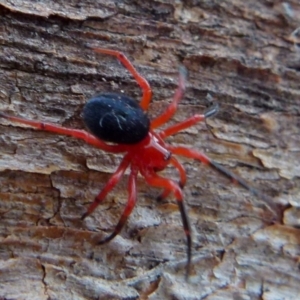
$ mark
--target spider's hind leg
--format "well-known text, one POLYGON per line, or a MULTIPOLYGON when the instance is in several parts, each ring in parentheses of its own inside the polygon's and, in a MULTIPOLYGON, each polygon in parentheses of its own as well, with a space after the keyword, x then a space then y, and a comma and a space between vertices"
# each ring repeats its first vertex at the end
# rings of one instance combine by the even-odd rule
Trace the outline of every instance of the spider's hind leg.
POLYGON ((171 118, 175 113, 177 109, 178 104, 182 98, 184 94, 186 88, 187 72, 186 68, 182 65, 179 69, 179 81, 178 86, 173 97, 172 101, 165 111, 160 115, 156 118, 151 121, 151 129, 154 129, 164 124, 171 119, 171 118))
POLYGON ((98 53, 107 54, 113 56, 115 56, 125 67, 132 75, 135 79, 143 91, 143 96, 141 100, 140 105, 143 110, 147 110, 152 96, 152 91, 150 86, 147 80, 141 75, 138 72, 129 60, 122 52, 114 50, 108 49, 103 48, 91 47, 87 45, 87 47, 93 50, 98 53))
POLYGON ((6 119, 12 122, 28 125, 39 130, 55 133, 57 134, 70 136, 79 139, 83 140, 87 143, 94 146, 106 151, 116 153, 124 152, 127 149, 122 145, 110 145, 88 133, 87 131, 83 130, 68 128, 54 124, 38 121, 31 120, 23 118, 10 115, 0 112, 0 118, 6 119))

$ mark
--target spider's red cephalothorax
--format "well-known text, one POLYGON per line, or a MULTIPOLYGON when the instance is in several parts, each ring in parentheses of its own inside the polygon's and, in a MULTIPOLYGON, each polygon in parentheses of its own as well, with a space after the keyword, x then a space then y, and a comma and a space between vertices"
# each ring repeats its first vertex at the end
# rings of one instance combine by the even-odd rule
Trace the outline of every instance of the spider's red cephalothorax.
POLYGON ((99 48, 91 48, 96 52, 114 56, 131 72, 143 91, 143 95, 140 104, 123 94, 107 93, 98 94, 88 101, 84 107, 83 116, 84 121, 91 134, 83 130, 70 129, 52 124, 29 120, 0 113, 0 118, 29 125, 38 129, 71 136, 82 140, 103 150, 114 153, 124 153, 124 156, 118 168, 82 217, 83 219, 93 212, 96 207, 104 200, 106 196, 118 182, 127 168, 130 168, 128 187, 129 194, 127 204, 116 227, 113 232, 98 244, 102 244, 114 238, 121 230, 133 209, 137 199, 136 183, 138 172, 142 175, 148 184, 164 190, 158 199, 162 199, 173 193, 178 204, 187 240, 187 274, 188 276, 191 263, 192 242, 190 226, 187 214, 184 207, 182 190, 186 182, 186 173, 181 163, 173 155, 179 155, 198 160, 203 163, 210 166, 254 194, 260 196, 273 208, 272 202, 250 186, 242 179, 215 162, 201 152, 180 146, 171 146, 164 141, 168 136, 173 135, 215 114, 218 110, 218 106, 214 105, 205 114, 198 114, 160 131, 153 131, 170 120, 176 111, 178 103, 182 97, 185 89, 186 71, 184 67, 180 67, 179 78, 179 84, 171 103, 163 113, 151 121, 145 112, 151 100, 152 92, 147 80, 140 75, 123 53, 117 51, 99 48), (170 179, 159 176, 156 172, 163 170, 169 164, 176 168, 180 176, 180 180, 178 184, 170 179), (106 144, 110 141, 114 144, 106 144))

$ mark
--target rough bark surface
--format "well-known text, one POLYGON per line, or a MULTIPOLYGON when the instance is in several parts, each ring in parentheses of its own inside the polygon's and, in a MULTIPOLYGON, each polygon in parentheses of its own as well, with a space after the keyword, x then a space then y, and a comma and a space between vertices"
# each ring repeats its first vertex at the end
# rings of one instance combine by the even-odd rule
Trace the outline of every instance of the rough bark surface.
MULTIPOLYGON (((184 194, 193 230, 193 266, 189 282, 185 281, 186 244, 179 213, 174 202, 157 203, 155 199, 159 191, 147 186, 141 177, 138 183, 139 201, 122 234, 108 244, 100 246, 95 244, 115 227, 126 201, 127 175, 94 214, 82 222, 80 217, 114 171, 122 156, 108 154, 74 139, 34 130, 1 120, 0 131, 0 299, 234 299, 299 299, 300 211, 300 107, 300 37, 300 6, 299 1, 246 1, 240 0, 210 1, 108 1, 104 0, 90 1, 8 1, 0 0, 0 110, 18 116, 60 124, 67 127, 82 128, 81 110, 86 100, 97 92, 106 91, 124 92, 138 101, 142 93, 131 76, 114 58, 96 54, 85 48, 85 44, 121 50, 131 59, 137 68, 150 82, 154 95, 149 113, 151 117, 158 115, 168 104, 177 85, 178 65, 183 63, 189 71, 188 89, 173 122, 205 110, 208 92, 222 108, 218 116, 208 121, 211 131, 202 123, 169 139, 172 144, 182 144, 203 151, 221 164, 239 174, 283 207, 277 223, 271 224, 269 211, 260 199, 233 185, 225 178, 194 161, 182 160, 187 171, 188 181, 184 194)), ((164 176, 177 178, 172 169, 166 169, 164 176)))

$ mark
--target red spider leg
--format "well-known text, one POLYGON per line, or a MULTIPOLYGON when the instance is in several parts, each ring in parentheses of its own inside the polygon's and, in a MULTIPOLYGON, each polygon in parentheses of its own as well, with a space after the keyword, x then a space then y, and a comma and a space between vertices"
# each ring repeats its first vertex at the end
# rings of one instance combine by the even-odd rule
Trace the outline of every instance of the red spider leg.
POLYGON ((194 150, 183 147, 173 147, 168 145, 167 149, 168 148, 172 153, 190 158, 199 160, 203 163, 210 166, 221 174, 232 180, 233 183, 238 184, 259 198, 263 199, 269 207, 276 218, 278 218, 278 209, 271 199, 257 190, 252 187, 243 179, 239 176, 231 172, 219 164, 210 159, 209 157, 202 153, 194 150))
POLYGON ((197 123, 202 121, 217 114, 219 109, 219 107, 217 103, 210 108, 203 114, 197 114, 181 122, 171 126, 159 132, 158 135, 163 139, 164 139, 169 136, 173 135, 179 132, 196 124, 197 123))
POLYGON ((186 67, 181 66, 179 69, 179 81, 178 86, 172 101, 171 103, 163 113, 156 118, 151 121, 151 129, 154 129, 162 125, 168 121, 174 114, 176 112, 179 101, 182 99, 185 89, 186 80, 187 76, 187 72, 185 68, 186 67))
POLYGON ((119 181, 123 175, 130 163, 130 159, 128 154, 126 155, 125 155, 116 171, 115 172, 95 199, 90 205, 88 208, 87 212, 83 214, 84 215, 80 218, 83 220, 84 219, 92 213, 100 203, 104 200, 106 196, 114 187, 119 181))
MULTIPOLYGON (((175 168, 179 171, 180 177, 179 185, 182 190, 183 188, 186 183, 186 174, 185 170, 183 166, 175 157, 171 157, 170 162, 175 168)), ((170 190, 166 189, 157 197, 158 202, 166 198, 171 192, 170 190)))
POLYGON ((128 188, 129 194, 128 201, 119 221, 114 230, 110 235, 99 242, 97 243, 99 244, 103 244, 108 242, 118 235, 124 226, 136 203, 137 197, 136 184, 137 174, 137 170, 133 169, 132 168, 130 175, 129 174, 128 188))
POLYGON ((17 122, 23 124, 29 125, 40 130, 56 133, 58 134, 71 136, 85 141, 87 143, 97 147, 103 150, 114 153, 118 153, 127 151, 127 147, 124 145, 110 145, 98 139, 84 130, 80 130, 67 128, 50 123, 46 123, 38 121, 34 121, 18 117, 7 115, 0 112, 0 118, 4 118, 14 122, 17 122))
POLYGON ((114 56, 122 63, 133 76, 140 86, 143 91, 143 96, 141 100, 140 105, 143 110, 147 110, 152 96, 152 91, 150 86, 147 80, 142 76, 141 76, 126 56, 121 52, 113 50, 101 48, 99 48, 89 47, 93 50, 98 53, 106 54, 114 56))
POLYGON ((192 247, 191 230, 189 220, 185 208, 183 201, 183 196, 181 188, 177 184, 171 180, 159 176, 155 173, 148 170, 141 170, 142 175, 144 176, 147 183, 155 187, 163 188, 174 193, 180 212, 182 220, 184 230, 187 240, 187 262, 186 277, 188 277, 190 272, 191 261, 192 251, 192 247))

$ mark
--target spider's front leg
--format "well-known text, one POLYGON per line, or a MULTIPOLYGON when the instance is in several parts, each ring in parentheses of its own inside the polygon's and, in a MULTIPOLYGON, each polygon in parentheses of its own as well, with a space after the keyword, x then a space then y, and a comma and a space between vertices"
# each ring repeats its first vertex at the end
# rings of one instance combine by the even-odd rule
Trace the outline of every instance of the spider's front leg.
MULTIPOLYGON (((180 131, 190 127, 199 122, 216 115, 217 114, 219 109, 219 105, 215 103, 203 114, 197 114, 181 122, 171 126, 159 132, 158 134, 160 138, 164 139, 169 136, 173 135, 179 132, 180 131)), ((171 161, 171 162, 174 166, 179 171, 180 177, 179 185, 182 189, 183 188, 186 182, 186 174, 184 168, 180 162, 173 157, 172 156, 171 161)), ((156 199, 161 200, 165 198, 169 195, 170 191, 169 191, 165 189, 161 195, 156 199)), ((166 148, 169 148, 168 144, 166 148)))
MULTIPOLYGON (((185 170, 183 166, 175 157, 171 157, 170 159, 170 163, 179 171, 180 178, 179 183, 178 182, 180 188, 183 189, 186 183, 186 174, 185 170)), ((158 201, 161 201, 167 197, 172 191, 167 189, 164 189, 164 190, 157 198, 158 201)))
POLYGON ((199 122, 204 121, 209 118, 214 116, 218 113, 219 109, 219 105, 215 102, 213 105, 209 107, 207 111, 203 114, 196 114, 186 119, 159 132, 158 135, 163 139, 164 139, 169 136, 173 135, 177 133, 194 125, 199 122))
POLYGON ((212 160, 207 156, 205 154, 195 150, 182 147, 176 147, 168 146, 168 148, 172 153, 194 159, 198 160, 214 169, 224 176, 230 179, 234 183, 239 185, 254 195, 264 200, 267 205, 270 209, 276 219, 278 219, 279 212, 277 207, 274 202, 270 198, 254 188, 238 175, 231 172, 219 164, 212 160))
POLYGON ((187 279, 190 273, 192 253, 192 246, 191 229, 189 220, 186 211, 183 200, 183 196, 181 188, 177 184, 171 180, 158 176, 155 172, 147 170, 142 170, 141 172, 145 179, 148 184, 156 187, 163 188, 167 191, 172 192, 175 196, 180 212, 182 220, 183 226, 187 241, 187 258, 186 275, 187 279))

